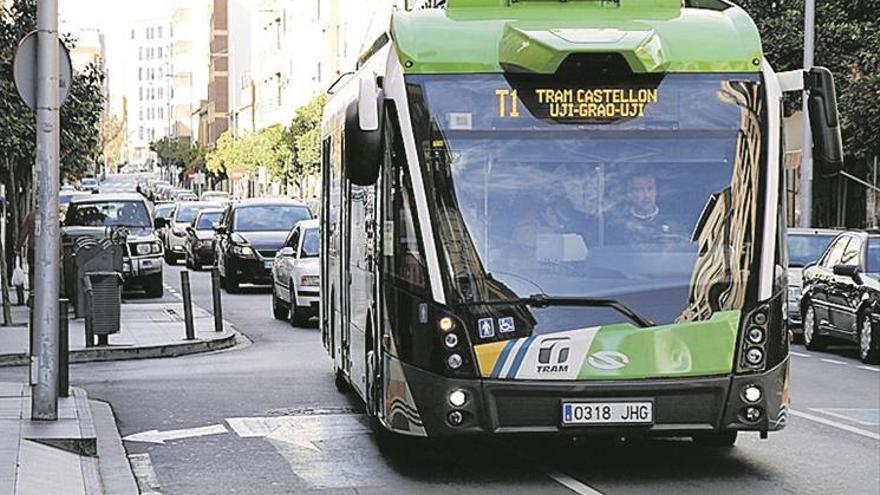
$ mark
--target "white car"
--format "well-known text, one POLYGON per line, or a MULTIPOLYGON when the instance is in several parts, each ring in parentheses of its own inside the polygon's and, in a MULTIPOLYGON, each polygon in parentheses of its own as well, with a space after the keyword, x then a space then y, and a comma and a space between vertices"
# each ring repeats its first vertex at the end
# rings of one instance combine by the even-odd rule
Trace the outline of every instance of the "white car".
POLYGON ((320 234, 319 219, 299 221, 291 231, 282 248, 275 256, 272 267, 273 290, 272 301, 273 316, 278 320, 288 319, 293 326, 303 327, 313 315, 317 317, 320 286, 320 234))

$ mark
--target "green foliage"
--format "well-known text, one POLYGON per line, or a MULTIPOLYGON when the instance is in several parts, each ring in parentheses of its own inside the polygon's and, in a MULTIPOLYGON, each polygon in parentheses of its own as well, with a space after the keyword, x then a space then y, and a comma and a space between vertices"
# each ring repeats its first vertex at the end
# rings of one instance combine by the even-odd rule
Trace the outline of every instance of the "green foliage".
MULTIPOLYGON (((880 53, 877 48, 880 44, 880 0, 816 0, 816 41, 815 64, 828 67, 834 74, 843 126, 846 153, 848 157, 863 160, 880 155, 880 141, 875 137, 880 125, 880 53)), ((764 51, 769 61, 777 71, 796 69, 803 66, 803 0, 734 0, 752 15, 763 38, 764 51)))
MULTIPOLYGON (((0 167, 15 166, 19 186, 28 190, 30 184, 32 167, 35 160, 35 114, 20 101, 12 76, 12 66, 16 49, 21 39, 36 27, 36 0, 15 0, 0 13, 0 130, 0 154, 7 159, 0 163, 0 167)), ((99 122, 104 103, 102 88, 104 77, 102 68, 90 64, 83 72, 74 73, 70 95, 60 111, 61 128, 60 157, 62 178, 74 179, 93 171, 93 167, 100 154, 99 137, 99 122)), ((75 42, 66 36, 64 40, 69 49, 75 42)), ((5 181, 8 174, 2 174, 5 181)))
POLYGON ((312 98, 309 102, 298 110, 286 134, 287 142, 294 151, 293 172, 295 176, 309 175, 317 172, 319 168, 321 151, 320 132, 321 122, 327 95, 320 93, 312 98))

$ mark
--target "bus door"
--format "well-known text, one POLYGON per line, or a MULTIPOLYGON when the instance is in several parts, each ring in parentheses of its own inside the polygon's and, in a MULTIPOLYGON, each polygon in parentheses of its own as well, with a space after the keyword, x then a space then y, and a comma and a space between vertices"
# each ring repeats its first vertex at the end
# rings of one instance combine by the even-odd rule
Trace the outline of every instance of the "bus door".
POLYGON ((350 355, 350 377, 352 385, 366 398, 366 380, 367 332, 372 332, 371 311, 374 299, 373 252, 373 237, 375 217, 375 186, 362 186, 350 185, 348 212, 348 220, 350 228, 349 242, 347 248, 348 270, 349 275, 346 307, 347 315, 347 336, 350 355))

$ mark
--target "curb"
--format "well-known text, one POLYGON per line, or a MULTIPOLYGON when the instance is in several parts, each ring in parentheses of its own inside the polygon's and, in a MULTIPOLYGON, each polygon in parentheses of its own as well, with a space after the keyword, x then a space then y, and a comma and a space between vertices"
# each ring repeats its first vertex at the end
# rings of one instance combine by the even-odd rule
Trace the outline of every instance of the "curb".
MULTIPOLYGON (((215 339, 136 347, 108 347, 71 350, 69 356, 69 364, 97 362, 176 357, 211 352, 230 348, 236 346, 239 332, 229 329, 226 336, 215 339)), ((0 367, 25 366, 30 364, 29 354, 24 353, 0 355, 0 367)))

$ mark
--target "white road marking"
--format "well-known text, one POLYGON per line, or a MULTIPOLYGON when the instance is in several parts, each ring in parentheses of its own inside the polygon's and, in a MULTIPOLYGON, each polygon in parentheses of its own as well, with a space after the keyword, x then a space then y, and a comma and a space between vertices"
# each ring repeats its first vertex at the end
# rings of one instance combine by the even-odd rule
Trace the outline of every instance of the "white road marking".
POLYGON ((875 426, 879 423, 865 421, 834 411, 877 411, 874 409, 856 409, 852 408, 846 409, 836 409, 814 408, 810 408, 810 410, 816 412, 835 417, 867 426, 875 426))
POLYGON ((131 435, 123 438, 124 441, 133 441, 140 442, 164 444, 166 440, 172 440, 188 438, 227 433, 228 431, 223 424, 209 426, 186 429, 166 431, 160 432, 156 430, 152 430, 131 435))
POLYGON ((810 414, 793 410, 789 410, 790 414, 794 416, 806 419, 829 426, 853 433, 869 438, 880 441, 880 434, 834 421, 810 414))
POLYGON ((876 367, 868 366, 858 366, 858 368, 870 371, 879 372, 880 372, 880 368, 876 367))
POLYGON ((159 482, 151 461, 149 454, 133 454, 128 456, 131 464, 133 473, 137 481, 138 487, 141 495, 157 495, 161 494, 159 482))
POLYGON ((800 357, 809 358, 813 356, 810 354, 802 353, 794 351, 789 351, 789 354, 798 357, 800 357))
POLYGON ((833 364, 844 365, 850 364, 849 363, 842 361, 824 358, 820 358, 821 361, 833 364))
POLYGON ((576 493, 583 495, 602 495, 602 493, 570 476, 557 471, 551 471, 547 473, 550 478, 576 493))

